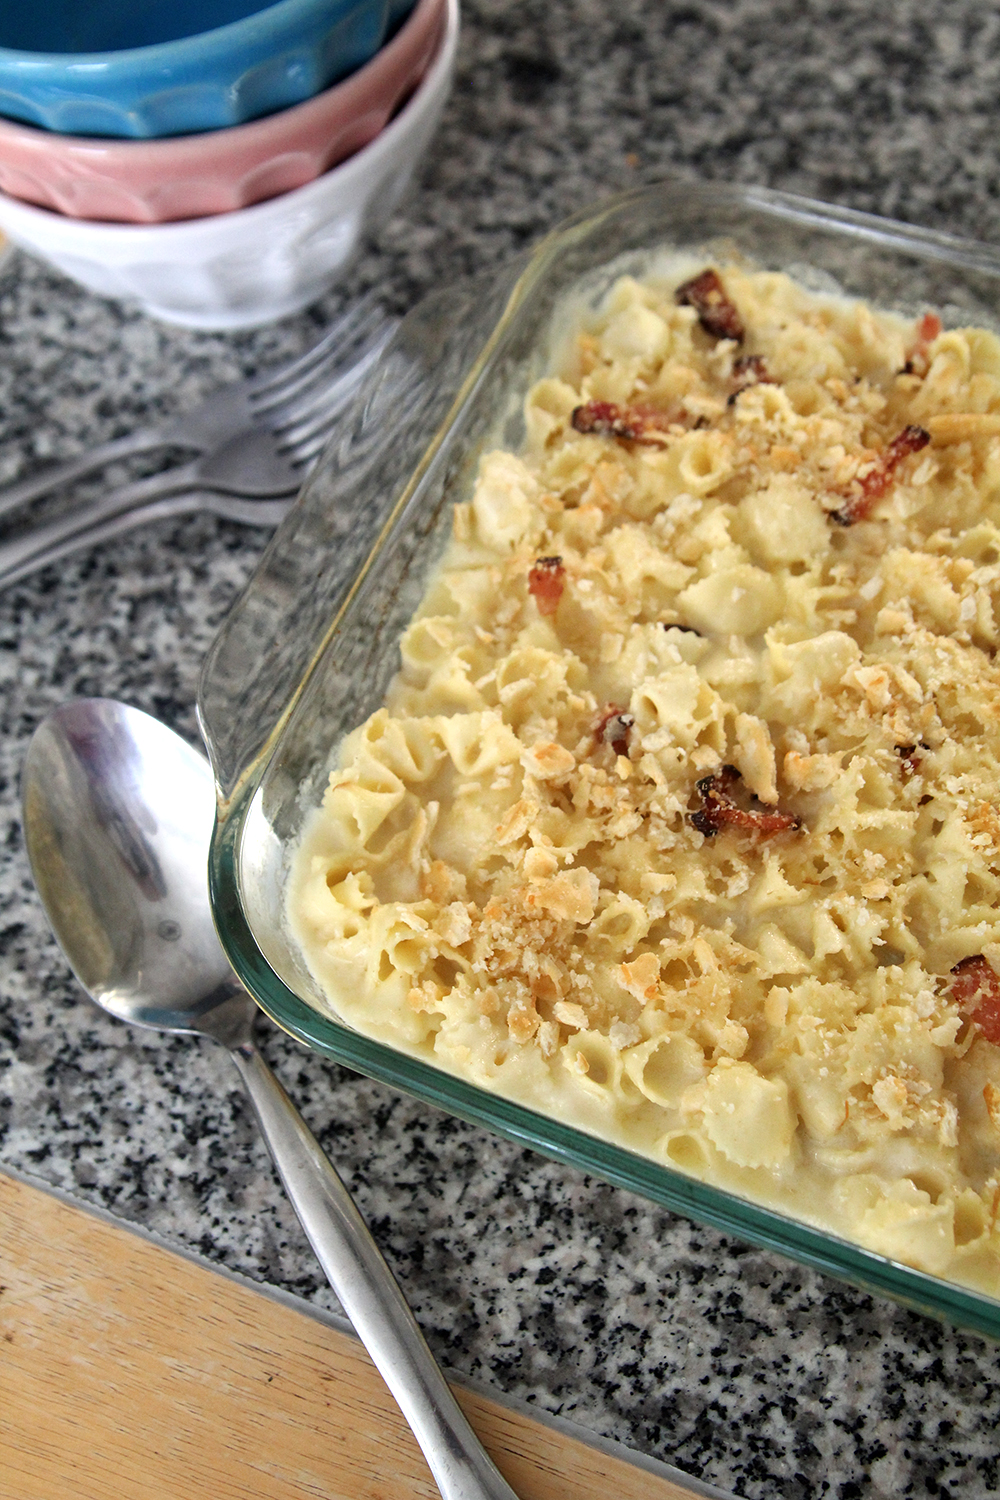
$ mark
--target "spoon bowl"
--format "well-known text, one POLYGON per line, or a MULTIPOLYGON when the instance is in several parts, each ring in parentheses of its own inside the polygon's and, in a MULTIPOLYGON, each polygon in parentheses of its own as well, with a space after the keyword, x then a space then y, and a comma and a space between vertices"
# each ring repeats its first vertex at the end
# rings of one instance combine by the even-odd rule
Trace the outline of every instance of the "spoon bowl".
POLYGON ((475 1437, 431 1353, 396 1282, 344 1185, 253 1043, 255 1004, 232 973, 216 935, 208 890, 207 862, 215 811, 214 781, 207 761, 170 730, 140 710, 106 699, 81 699, 61 707, 39 726, 29 746, 22 781, 24 834, 35 882, 60 945, 80 983, 97 1004, 122 1020, 165 1030, 213 1037, 228 1048, 244 1083, 287 1192, 331 1285, 414 1432, 444 1500, 517 1500, 475 1437))
POLYGON ((215 809, 214 784, 203 757, 151 716, 109 700, 84 698, 55 711, 33 738, 25 764, 22 786, 25 834, 35 882, 56 936, 80 984, 98 1004, 122 1020, 170 1031, 211 1033, 213 1011, 238 993, 248 1000, 231 971, 213 927, 207 880, 207 856, 215 809))

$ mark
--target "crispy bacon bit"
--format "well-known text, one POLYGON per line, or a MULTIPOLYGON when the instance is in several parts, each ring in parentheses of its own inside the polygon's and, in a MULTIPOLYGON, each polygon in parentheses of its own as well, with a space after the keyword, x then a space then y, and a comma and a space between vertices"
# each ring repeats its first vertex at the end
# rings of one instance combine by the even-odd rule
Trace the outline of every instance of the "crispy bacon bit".
POLYGON ((929 346, 942 332, 942 324, 940 319, 935 313, 926 313, 917 325, 916 338, 907 358, 903 373, 914 374, 922 378, 926 375, 930 367, 929 346))
POLYGON ((571 416, 571 426, 580 433, 612 437, 644 444, 658 444, 663 441, 666 428, 670 425, 670 418, 664 413, 632 407, 622 406, 606 401, 592 400, 575 408, 571 416))
POLYGON ((776 383, 767 371, 766 363, 761 355, 744 355, 737 357, 733 365, 733 374, 736 379, 748 383, 776 383))
POLYGON ((677 288, 674 299, 678 305, 692 306, 696 311, 702 328, 711 336, 717 339, 731 339, 738 343, 743 341, 745 331, 739 312, 727 293, 719 275, 714 269, 708 269, 677 288))
POLYGON ((1000 979, 982 954, 965 958, 952 969, 953 980, 951 987, 952 997, 977 1026, 986 1040, 1000 1046, 1000 979))
POLYGON ((711 837, 727 825, 765 836, 799 828, 802 824, 797 817, 764 807, 755 796, 750 799, 752 805, 748 808, 741 807, 732 795, 732 790, 742 780, 741 773, 733 765, 725 765, 718 774, 705 777, 697 781, 697 789, 704 805, 690 816, 692 823, 705 837, 711 837))
POLYGON ((917 773, 922 762, 922 757, 916 754, 918 748, 916 744, 898 745, 894 748, 901 757, 901 767, 903 774, 907 777, 917 773))
POLYGON ((759 355, 746 355, 735 359, 733 366, 733 376, 737 386, 728 399, 728 404, 732 406, 742 391, 762 383, 775 384, 779 383, 768 373, 763 357, 759 355))
POLYGON ((908 456, 923 449, 931 440, 929 431, 917 425, 909 425, 890 443, 874 467, 858 483, 859 492, 848 499, 842 507, 831 513, 831 519, 841 526, 848 527, 866 518, 877 501, 888 491, 900 463, 908 456))
POLYGON ((609 744, 616 755, 627 757, 629 753, 628 736, 634 724, 634 716, 625 710, 609 705, 594 731, 595 742, 609 744))
POLYGON ((539 557, 530 570, 528 577, 528 591, 535 599, 539 613, 544 616, 555 614, 565 588, 565 571, 561 556, 539 557))

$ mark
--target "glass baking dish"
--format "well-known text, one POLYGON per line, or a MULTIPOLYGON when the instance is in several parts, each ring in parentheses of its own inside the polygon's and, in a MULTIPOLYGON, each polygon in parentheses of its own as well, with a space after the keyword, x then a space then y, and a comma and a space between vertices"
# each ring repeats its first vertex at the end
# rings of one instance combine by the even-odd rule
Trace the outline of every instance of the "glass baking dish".
POLYGON ((217 777, 220 804, 209 872, 220 935, 235 969, 269 1016, 308 1047, 432 1104, 706 1223, 934 1316, 1000 1337, 1000 1302, 980 1292, 929 1276, 500 1097, 332 1020, 310 1002, 320 998, 283 921, 285 871, 307 813, 318 801, 339 739, 378 707, 399 661, 398 644, 448 535, 453 503, 468 496, 479 455, 487 445, 520 446, 523 393, 544 370, 568 305, 594 304, 620 274, 640 273, 653 252, 666 249, 786 271, 815 291, 838 290, 913 318, 933 306, 947 327, 970 323, 1000 329, 1000 256, 988 246, 761 189, 673 180, 620 196, 565 223, 518 264, 435 295, 410 314, 363 388, 350 432, 329 449, 216 640, 205 665, 199 698, 201 721, 217 777))

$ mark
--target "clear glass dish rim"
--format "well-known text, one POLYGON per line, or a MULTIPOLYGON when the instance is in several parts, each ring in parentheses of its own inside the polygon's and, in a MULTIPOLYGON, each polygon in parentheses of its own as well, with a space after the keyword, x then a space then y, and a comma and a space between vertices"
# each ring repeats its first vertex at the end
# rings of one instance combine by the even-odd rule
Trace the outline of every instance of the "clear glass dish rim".
MULTIPOLYGON (((1000 1339, 1000 1300, 907 1266, 800 1221, 765 1208, 495 1094, 353 1030, 314 1009, 278 977, 256 943, 240 897, 240 841, 255 795, 280 741, 282 729, 318 661, 330 645, 363 580, 377 567, 379 554, 391 538, 418 483, 487 368, 495 346, 529 290, 562 245, 630 202, 671 184, 661 182, 624 193, 581 211, 552 231, 534 250, 512 289, 504 311, 465 378, 446 419, 434 434, 419 465, 393 506, 279 720, 257 757, 244 769, 231 795, 221 800, 209 860, 209 883, 218 932, 234 970, 272 1021, 311 1050, 520 1145, 640 1195, 668 1209, 929 1316, 1000 1339)), ((965 270, 1000 276, 1000 253, 985 243, 759 187, 676 180, 676 189, 694 191, 807 227, 833 230, 965 270)))

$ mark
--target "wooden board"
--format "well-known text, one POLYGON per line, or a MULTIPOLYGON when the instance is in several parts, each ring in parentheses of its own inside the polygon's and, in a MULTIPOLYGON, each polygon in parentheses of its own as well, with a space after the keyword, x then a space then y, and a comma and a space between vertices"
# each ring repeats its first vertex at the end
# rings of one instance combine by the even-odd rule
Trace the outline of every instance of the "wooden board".
MULTIPOLYGON (((7 1500, 324 1500, 436 1500, 437 1491, 410 1431, 356 1338, 37 1189, 0 1174, 0 1498, 7 1500)), ((459 1400, 496 1463, 522 1500, 692 1500, 694 1492, 483 1397, 456 1389, 459 1400)))

